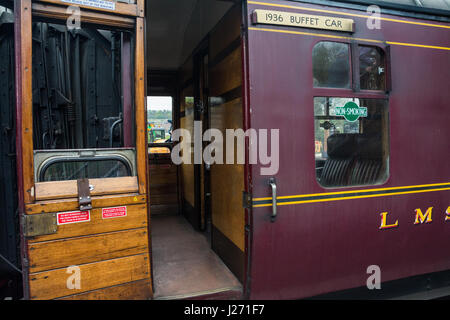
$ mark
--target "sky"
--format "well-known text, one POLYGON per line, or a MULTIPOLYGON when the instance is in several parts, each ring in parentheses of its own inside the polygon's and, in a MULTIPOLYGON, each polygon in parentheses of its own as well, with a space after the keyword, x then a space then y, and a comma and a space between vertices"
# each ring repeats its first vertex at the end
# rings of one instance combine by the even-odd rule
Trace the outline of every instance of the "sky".
POLYGON ((172 110, 172 97, 157 97, 153 96, 153 97, 148 96, 147 99, 147 108, 150 110, 172 110))

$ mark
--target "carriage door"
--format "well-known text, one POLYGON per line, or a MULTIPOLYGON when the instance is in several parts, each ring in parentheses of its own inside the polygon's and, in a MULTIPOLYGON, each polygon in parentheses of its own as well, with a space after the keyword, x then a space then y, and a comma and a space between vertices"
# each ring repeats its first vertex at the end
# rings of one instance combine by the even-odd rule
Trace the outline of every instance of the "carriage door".
POLYGON ((17 103, 19 188, 25 297, 32 299, 146 299, 151 297, 146 168, 147 154, 145 130, 145 94, 143 1, 109 2, 111 6, 98 12, 94 2, 79 9, 81 22, 80 27, 72 27, 68 21, 66 11, 69 1, 54 1, 44 4, 39 1, 17 0, 15 4, 16 26, 16 87, 17 103))
MULTIPOLYGON (((194 120, 201 124, 201 135, 209 128, 208 77, 208 50, 203 43, 203 48, 195 55, 194 60, 194 120)), ((195 210, 197 217, 197 224, 192 224, 201 231, 206 229, 210 218, 210 192, 209 188, 210 174, 210 167, 202 162, 202 164, 194 164, 195 186, 195 210)), ((207 141, 202 141, 202 153, 208 143, 207 141)))
POLYGON ((371 263, 358 254, 369 249, 376 234, 379 217, 375 201, 370 204, 357 193, 370 187, 383 185, 389 177, 389 114, 386 75, 386 47, 333 39, 322 36, 307 36, 300 34, 284 34, 275 29, 265 29, 252 25, 248 34, 249 60, 250 119, 251 127, 258 130, 259 162, 252 166, 252 230, 250 298, 299 298, 342 289, 346 279, 356 287, 365 285, 367 268, 371 263), (279 129, 279 141, 272 133, 279 129), (263 150, 267 139, 269 153, 263 150), (261 132, 267 130, 268 140, 261 132))

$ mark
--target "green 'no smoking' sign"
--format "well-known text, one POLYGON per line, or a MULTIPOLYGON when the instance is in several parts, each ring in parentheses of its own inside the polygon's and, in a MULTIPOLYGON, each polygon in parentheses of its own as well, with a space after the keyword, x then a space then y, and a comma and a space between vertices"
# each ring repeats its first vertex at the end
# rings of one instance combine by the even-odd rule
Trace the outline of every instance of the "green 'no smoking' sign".
POLYGON ((358 120, 361 117, 367 117, 367 108, 365 107, 360 107, 354 102, 347 102, 344 107, 336 107, 335 112, 336 116, 343 116, 346 120, 350 122, 354 122, 358 120))

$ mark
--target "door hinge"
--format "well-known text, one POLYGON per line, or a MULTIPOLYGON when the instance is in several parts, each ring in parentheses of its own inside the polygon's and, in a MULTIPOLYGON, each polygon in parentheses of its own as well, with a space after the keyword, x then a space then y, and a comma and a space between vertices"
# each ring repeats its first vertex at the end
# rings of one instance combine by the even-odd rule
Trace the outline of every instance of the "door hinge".
POLYGON ((22 257, 22 259, 23 263, 22 263, 24 267, 29 267, 29 262, 27 257, 22 257))
POLYGON ((252 206, 252 195, 249 193, 245 191, 243 191, 243 208, 248 209, 250 209, 252 206))
POLYGON ((57 218, 56 213, 41 213, 43 214, 22 215, 22 220, 23 232, 25 237, 31 237, 43 235, 47 235, 56 233, 58 229, 57 222, 57 218))

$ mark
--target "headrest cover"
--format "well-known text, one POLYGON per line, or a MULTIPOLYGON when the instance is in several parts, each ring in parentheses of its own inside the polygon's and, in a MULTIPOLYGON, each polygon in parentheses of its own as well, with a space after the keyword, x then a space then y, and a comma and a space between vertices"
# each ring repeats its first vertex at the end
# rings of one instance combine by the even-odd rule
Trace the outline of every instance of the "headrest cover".
POLYGON ((357 136, 358 153, 358 157, 364 159, 382 159, 382 140, 380 135, 364 135, 362 134, 357 136))
POLYGON ((345 158, 351 158, 356 154, 357 150, 357 146, 356 137, 359 134, 353 134, 347 133, 349 134, 334 134, 327 139, 327 152, 329 157, 334 159, 345 158))
POLYGON ((329 157, 333 159, 349 159, 356 156, 361 159, 382 159, 382 141, 380 135, 372 135, 349 133, 347 134, 334 134, 327 139, 327 152, 329 157))

